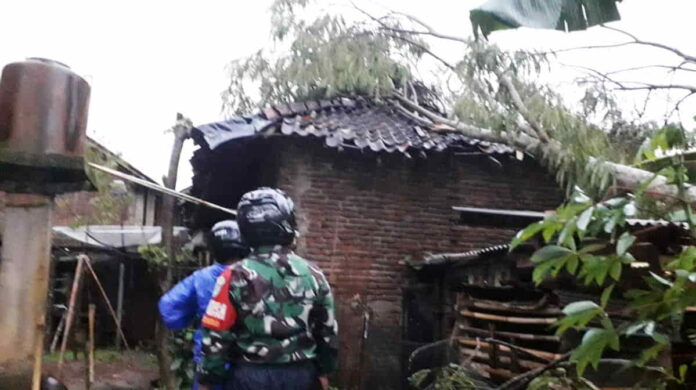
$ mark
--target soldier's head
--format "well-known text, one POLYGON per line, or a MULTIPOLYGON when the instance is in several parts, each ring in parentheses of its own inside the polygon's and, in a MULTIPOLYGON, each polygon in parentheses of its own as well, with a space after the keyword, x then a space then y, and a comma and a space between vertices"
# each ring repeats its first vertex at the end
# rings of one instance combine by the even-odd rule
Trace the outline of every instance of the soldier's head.
POLYGON ((215 224, 212 228, 208 236, 208 244, 215 261, 222 263, 230 263, 243 258, 249 254, 249 248, 243 239, 237 222, 232 220, 225 220, 215 224))
POLYGON ((237 208, 238 214, 237 218, 242 235, 247 243, 253 248, 278 245, 289 246, 293 243, 296 233, 295 209, 293 201, 283 191, 266 187, 261 187, 242 196, 237 208))

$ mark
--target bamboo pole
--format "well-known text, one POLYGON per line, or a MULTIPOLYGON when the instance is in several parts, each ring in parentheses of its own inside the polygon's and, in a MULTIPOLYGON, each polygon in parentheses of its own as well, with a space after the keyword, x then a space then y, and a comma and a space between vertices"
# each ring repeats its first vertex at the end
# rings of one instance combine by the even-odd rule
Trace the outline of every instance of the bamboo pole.
POLYGON ((503 316, 484 313, 473 312, 466 310, 461 310, 460 315, 467 317, 485 320, 500 322, 504 322, 520 324, 527 324, 550 325, 555 323, 559 318, 533 318, 523 317, 503 316))
MULTIPOLYGON (((124 279, 125 267, 122 261, 119 264, 118 295, 117 296, 117 307, 116 311, 117 319, 117 325, 120 329, 122 322, 123 305, 124 289, 124 279)), ((121 339, 117 333, 115 343, 117 351, 121 349, 120 343, 121 339)))
MULTIPOLYGON (((474 360, 487 364, 493 368, 501 368, 493 366, 493 362, 490 357, 488 353, 483 352, 468 348, 460 348, 460 352, 464 358, 465 355, 466 357, 473 356, 474 360)), ((544 366, 544 364, 530 361, 522 359, 519 359, 519 366, 526 369, 534 369, 539 368, 544 366)), ((512 358, 505 356, 498 356, 497 362, 509 368, 512 363, 512 358)))
POLYGON ((487 310, 502 311, 506 311, 523 314, 544 316, 551 315, 561 315, 563 311, 555 307, 542 307, 535 305, 528 305, 513 303, 508 303, 485 300, 480 300, 472 300, 466 305, 471 308, 475 308, 487 310))
MULTIPOLYGON (((543 360, 549 361, 557 359, 561 357, 561 355, 535 349, 519 347, 516 347, 530 355, 543 360)), ((488 349, 492 348, 492 344, 488 342, 462 338, 463 339, 459 339, 459 343, 468 347, 476 347, 480 345, 481 348, 488 349)), ((498 347, 499 351, 507 353, 511 353, 512 349, 505 345, 499 345, 498 347)))
MULTIPOLYGON (((500 331, 496 331, 496 335, 504 337, 511 338, 522 340, 538 341, 555 342, 560 342, 560 337, 552 335, 545 335, 531 334, 510 332, 500 331)), ((485 337, 489 337, 489 332, 485 330, 463 325, 459 325, 459 329, 465 333, 468 333, 485 337)))
POLYGON ((96 308, 94 304, 89 304, 88 321, 88 326, 89 330, 88 335, 88 359, 87 380, 87 390, 91 389, 91 385, 94 381, 94 360, 95 338, 95 310, 96 308))
POLYGON ((117 331, 120 335, 126 349, 130 349, 115 312, 101 283, 98 277, 91 264, 90 260, 88 256, 83 254, 81 254, 77 257, 85 259, 85 263, 92 276, 95 281, 100 292, 105 301, 105 302, 116 325, 117 331))
POLYGON ((61 317, 50 346, 50 353, 54 353, 60 338, 60 335, 65 325, 67 313, 67 309, 61 317))
MULTIPOLYGON (((113 176, 120 178, 166 195, 164 198, 174 197, 188 202, 217 210, 236 217, 236 210, 230 209, 177 191, 170 187, 161 186, 155 183, 150 182, 97 164, 92 163, 88 163, 89 166, 96 169, 113 176)), ((179 146, 179 154, 176 155, 178 163, 178 157, 180 153, 181 146, 179 146)))
MULTIPOLYGON (((36 335, 34 357, 34 363, 32 379, 32 390, 40 390, 41 384, 42 359, 43 357, 44 327, 40 326, 37 330, 36 335)), ((45 313, 41 318, 41 323, 43 323, 45 319, 45 313)))
POLYGON ((79 291, 79 288, 85 262, 85 258, 81 256, 78 256, 78 261, 72 286, 65 327, 61 344, 61 348, 59 353, 58 368, 58 379, 62 381, 62 374, 65 350, 66 350, 70 331, 72 326, 75 309, 75 305, 79 291))

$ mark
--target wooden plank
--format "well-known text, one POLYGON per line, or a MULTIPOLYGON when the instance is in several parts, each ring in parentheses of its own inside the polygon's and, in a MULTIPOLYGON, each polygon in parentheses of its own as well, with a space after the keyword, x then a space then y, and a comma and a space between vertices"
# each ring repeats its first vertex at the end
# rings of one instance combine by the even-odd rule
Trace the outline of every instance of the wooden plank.
MULTIPOLYGON (((496 331, 496 335, 500 336, 520 340, 540 341, 549 342, 560 342, 560 337, 552 335, 546 335, 530 334, 500 331, 496 331)), ((488 331, 464 325, 459 325, 459 329, 464 332, 477 335, 484 337, 489 337, 488 331)))
POLYGON ((471 318, 500 322, 504 322, 520 324, 526 324, 549 325, 555 324, 558 318, 534 318, 511 316, 505 316, 474 312, 467 310, 460 310, 460 315, 471 318))
MULTIPOLYGON (((540 350, 528 348, 518 347, 531 355, 532 355, 541 359, 549 361, 558 359, 562 357, 562 355, 540 350)), ((470 347, 478 347, 487 349, 491 348, 492 344, 484 341, 479 341, 472 339, 461 338, 457 341, 461 344, 470 347)), ((497 345, 499 352, 511 353, 513 351, 509 347, 502 345, 497 345)))

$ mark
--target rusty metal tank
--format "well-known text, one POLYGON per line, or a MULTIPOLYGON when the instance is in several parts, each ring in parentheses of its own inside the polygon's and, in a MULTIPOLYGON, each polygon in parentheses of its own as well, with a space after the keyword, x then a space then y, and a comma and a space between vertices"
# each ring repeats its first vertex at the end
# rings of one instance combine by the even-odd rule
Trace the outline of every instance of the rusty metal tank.
POLYGON ((0 81, 0 190, 8 192, 22 192, 52 194, 83 189, 89 186, 84 170, 84 148, 90 90, 89 84, 65 65, 56 61, 38 58, 31 58, 24 61, 12 63, 4 67, 0 81))

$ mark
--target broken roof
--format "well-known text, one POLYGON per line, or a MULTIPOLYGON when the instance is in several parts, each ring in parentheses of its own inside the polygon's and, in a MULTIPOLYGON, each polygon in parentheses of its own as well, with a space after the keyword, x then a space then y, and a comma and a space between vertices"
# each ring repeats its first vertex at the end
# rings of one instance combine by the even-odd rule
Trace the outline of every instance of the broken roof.
POLYGON ((193 129, 193 136, 197 143, 213 149, 224 143, 237 139, 262 135, 311 136, 323 138, 326 146, 338 149, 350 148, 376 152, 399 152, 410 157, 409 151, 427 152, 461 148, 468 150, 473 148, 483 154, 511 154, 516 151, 507 145, 488 142, 465 136, 459 132, 450 130, 442 130, 438 125, 416 116, 401 107, 387 101, 378 103, 361 97, 351 98, 343 97, 331 100, 311 101, 281 104, 266 108, 261 113, 251 116, 233 118, 229 120, 202 125, 193 129))

